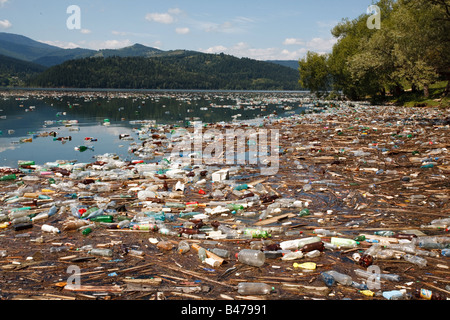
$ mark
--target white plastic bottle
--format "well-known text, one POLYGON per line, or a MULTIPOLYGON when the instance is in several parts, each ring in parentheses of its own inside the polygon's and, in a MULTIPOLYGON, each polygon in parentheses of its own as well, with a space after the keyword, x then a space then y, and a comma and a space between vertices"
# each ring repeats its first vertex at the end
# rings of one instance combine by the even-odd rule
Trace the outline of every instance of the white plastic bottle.
POLYGON ((60 233, 60 230, 57 228, 53 226, 47 224, 43 224, 45 225, 42 225, 41 229, 42 231, 56 234, 60 233))

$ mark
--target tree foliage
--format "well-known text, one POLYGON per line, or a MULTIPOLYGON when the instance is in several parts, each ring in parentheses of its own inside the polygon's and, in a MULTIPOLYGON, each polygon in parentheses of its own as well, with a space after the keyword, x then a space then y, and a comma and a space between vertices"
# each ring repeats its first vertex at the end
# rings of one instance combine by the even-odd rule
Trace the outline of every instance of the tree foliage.
POLYGON ((44 87, 110 88, 139 89, 204 89, 255 90, 298 90, 298 72, 290 68, 270 63, 244 58, 238 58, 223 54, 183 53, 185 54, 161 57, 103 57, 72 60, 50 68, 30 81, 29 85, 44 87))
POLYGON ((381 9, 381 29, 369 29, 366 24, 370 14, 363 14, 352 20, 344 19, 332 29, 332 34, 338 39, 326 61, 328 73, 331 77, 334 89, 341 91, 350 99, 383 96, 388 92, 397 95, 405 89, 417 90, 421 88, 427 97, 429 86, 437 81, 450 80, 450 44, 448 34, 450 27, 450 6, 446 0, 380 0, 375 4, 381 9))

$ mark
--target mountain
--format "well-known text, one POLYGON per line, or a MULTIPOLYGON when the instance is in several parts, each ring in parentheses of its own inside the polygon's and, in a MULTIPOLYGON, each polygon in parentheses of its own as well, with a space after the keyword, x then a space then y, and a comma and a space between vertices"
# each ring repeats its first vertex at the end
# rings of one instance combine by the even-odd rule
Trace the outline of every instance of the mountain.
POLYGON ((2 84, 16 85, 25 81, 29 86, 48 87, 107 88, 122 88, 137 89, 141 88, 164 89, 223 89, 246 90, 291 90, 298 89, 298 68, 284 66, 279 62, 267 62, 221 54, 209 54, 186 50, 174 50, 166 51, 138 44, 118 49, 93 50, 81 48, 65 49, 39 42, 21 35, 0 32, 0 54, 8 67, 4 69, 2 84), (11 79, 15 79, 11 84, 11 79))
MULTIPOLYGON (((0 54, 18 59, 36 63, 48 67, 60 64, 68 60, 91 57, 111 57, 115 56, 124 57, 148 57, 187 54, 195 51, 179 50, 164 51, 156 48, 149 47, 139 44, 135 44, 128 47, 117 49, 108 49, 94 50, 82 48, 66 49, 36 41, 24 36, 10 33, 0 32, 0 54)), ((269 60, 269 62, 289 67, 298 70, 298 60, 269 60)))
POLYGON ((298 70, 299 66, 299 64, 298 60, 267 60, 267 62, 269 62, 277 64, 284 66, 289 67, 293 69, 298 70))
POLYGON ((47 67, 30 62, 25 61, 2 55, 0 55, 0 86, 23 85, 23 81, 44 71, 47 67))
POLYGON ((197 89, 250 90, 298 90, 298 71, 291 68, 267 62, 221 54, 209 54, 180 50, 148 58, 144 57, 94 57, 67 61, 62 64, 49 68, 29 81, 29 86, 48 87, 101 88, 142 89, 197 89))
POLYGON ((88 57, 96 53, 96 51, 94 50, 78 48, 74 49, 65 49, 36 41, 24 36, 15 34, 0 32, 0 54, 14 58, 47 66, 52 66, 63 62, 72 59, 88 57))

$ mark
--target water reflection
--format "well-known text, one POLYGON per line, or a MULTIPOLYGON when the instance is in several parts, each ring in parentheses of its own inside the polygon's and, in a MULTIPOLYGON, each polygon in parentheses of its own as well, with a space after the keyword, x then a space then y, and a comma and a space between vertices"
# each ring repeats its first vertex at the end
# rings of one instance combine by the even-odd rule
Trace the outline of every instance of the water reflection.
POLYGON ((114 153, 125 159, 134 159, 127 151, 132 139, 119 139, 122 134, 132 138, 137 136, 135 128, 139 128, 138 120, 153 120, 158 124, 185 126, 194 119, 207 123, 236 120, 242 120, 304 112, 306 104, 310 104, 311 100, 302 92, 159 92, 63 91, 4 91, 0 103, 0 166, 8 166, 17 167, 17 160, 33 160, 38 164, 59 160, 78 160, 78 162, 91 162, 95 154, 114 153), (75 150, 81 146, 89 147, 86 150, 75 150))

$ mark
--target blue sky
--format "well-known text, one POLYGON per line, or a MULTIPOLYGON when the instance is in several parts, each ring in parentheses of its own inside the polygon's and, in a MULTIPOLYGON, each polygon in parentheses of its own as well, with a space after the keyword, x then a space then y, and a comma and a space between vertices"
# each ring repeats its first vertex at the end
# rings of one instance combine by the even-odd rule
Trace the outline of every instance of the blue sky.
POLYGON ((66 48, 78 47, 96 49, 125 47, 137 43, 166 50, 185 49, 214 53, 222 52, 240 57, 247 57, 262 60, 275 59, 296 60, 302 57, 309 50, 319 52, 329 52, 335 40, 330 33, 331 28, 345 17, 352 19, 365 13, 372 0, 271 0, 229 0, 225 1, 209 0, 167 0, 163 1, 143 0, 51 0, 46 1, 18 0, 0 0, 0 31, 24 35, 36 40, 66 48), (71 4, 80 7, 80 29, 69 29, 66 23, 71 14, 66 11, 71 4))

